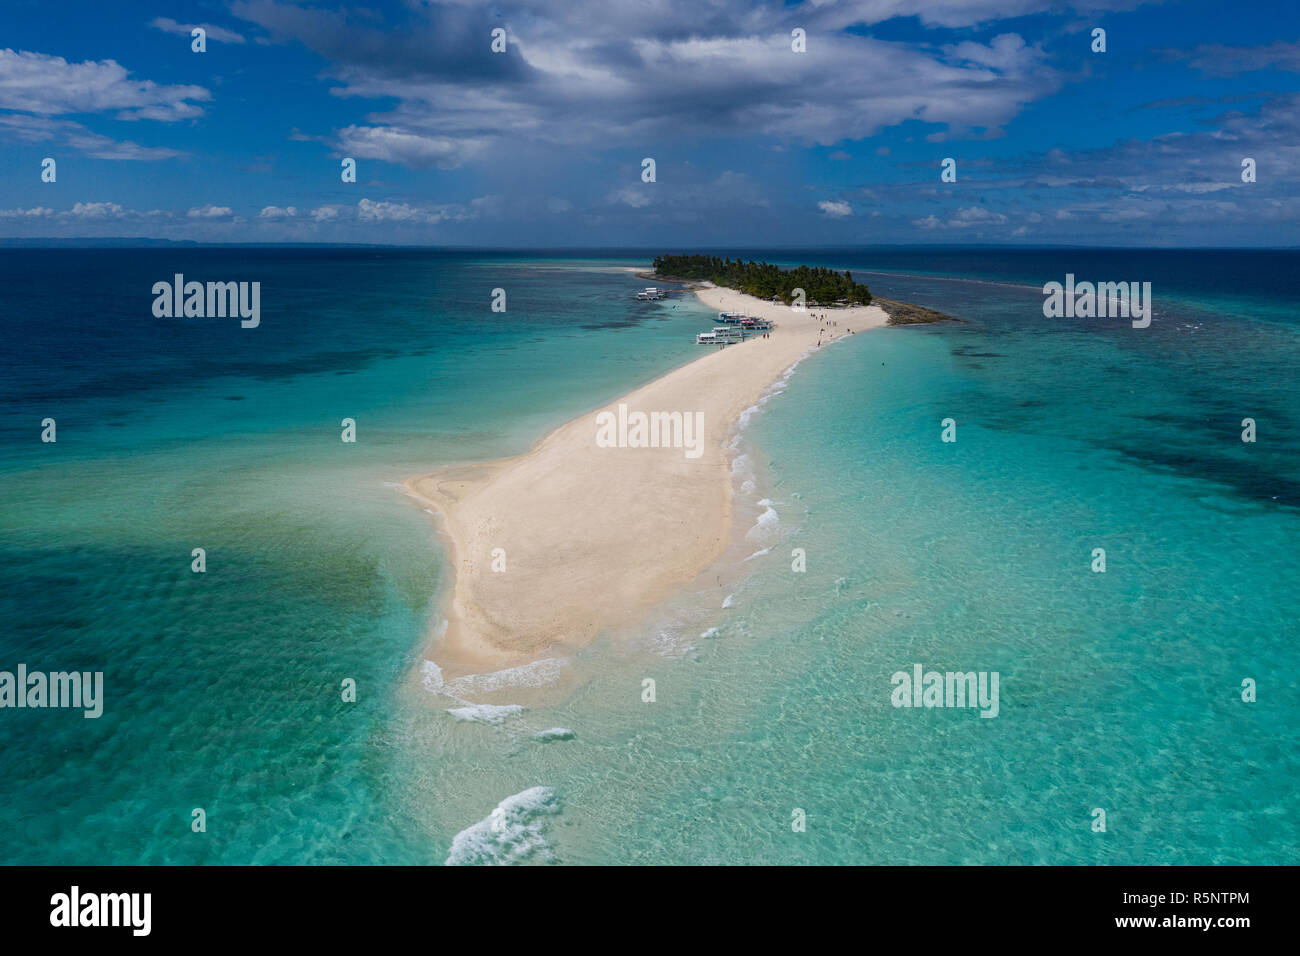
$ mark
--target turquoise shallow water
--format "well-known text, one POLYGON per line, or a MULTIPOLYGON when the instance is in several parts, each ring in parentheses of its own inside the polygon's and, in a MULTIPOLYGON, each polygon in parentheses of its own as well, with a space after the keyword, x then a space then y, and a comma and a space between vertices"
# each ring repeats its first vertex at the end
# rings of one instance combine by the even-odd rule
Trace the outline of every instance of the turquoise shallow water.
POLYGON ((702 313, 690 303, 634 304, 627 260, 352 251, 149 251, 8 253, 3 294, 13 360, 4 378, 0 667, 103 669, 108 700, 100 721, 61 711, 0 711, 0 812, 9 863, 635 862, 644 863, 1295 863, 1297 855, 1296 541, 1300 541, 1292 279, 1260 289, 1255 267, 1189 253, 1182 267, 1197 282, 1168 287, 1151 330, 1045 320, 1028 275, 1139 278, 1169 267, 1129 251, 1118 274, 1101 258, 1073 268, 1069 253, 990 269, 985 261, 828 252, 821 261, 865 273, 875 292, 961 314, 964 325, 874 331, 806 359, 744 431, 737 449, 742 528, 736 558, 641 626, 597 643, 564 666, 452 687, 413 680, 441 576, 435 529, 391 484, 436 463, 519 452, 546 429, 687 359, 702 313), (264 280, 263 329, 157 327, 139 290, 173 273, 264 280), (913 666, 1000 672, 1000 713, 891 707, 891 674, 913 666), (455 717, 456 696, 525 708, 455 717), (57 446, 36 440, 46 414, 60 421, 57 446), (358 419, 357 445, 337 440, 343 416, 358 419), (504 317, 485 308, 496 286, 510 293, 504 317), (1259 421, 1260 442, 1240 442, 1240 419, 1259 421), (194 546, 208 548, 208 573, 189 572, 194 546), (208 833, 190 833, 192 808, 208 810, 208 833), (1089 571, 1092 548, 1107 549, 1107 573, 1089 571), (344 676, 358 681, 356 704, 338 698, 344 676), (1258 702, 1240 701, 1244 677, 1259 681, 1258 702), (945 417, 957 420, 957 443, 938 440, 945 417), (1217 267, 1222 277, 1214 297, 1198 288, 1217 267), (1107 833, 1092 832, 1093 808, 1107 810, 1107 833), (807 572, 791 572, 791 549, 805 550, 807 572), (656 702, 642 701, 644 678, 656 680, 656 702), (503 800, 504 833, 489 823, 503 800))

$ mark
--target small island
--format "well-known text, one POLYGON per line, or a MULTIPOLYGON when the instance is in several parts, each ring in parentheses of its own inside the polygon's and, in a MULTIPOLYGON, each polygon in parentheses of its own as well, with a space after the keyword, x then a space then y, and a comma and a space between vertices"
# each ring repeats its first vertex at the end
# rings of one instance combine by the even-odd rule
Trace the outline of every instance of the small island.
MULTIPOLYGON (((699 254, 691 255, 657 255, 651 273, 637 273, 642 278, 684 285, 701 282, 732 289, 765 301, 779 301, 790 306, 794 301, 794 290, 803 289, 806 305, 818 307, 846 307, 871 305, 873 297, 867 285, 854 281, 849 270, 842 273, 822 267, 801 266, 787 271, 774 264, 699 254)), ((909 325, 962 320, 934 310, 888 299, 874 300, 889 316, 888 325, 909 325)))
POLYGON ((656 277, 665 280, 707 281, 719 286, 727 287, 764 300, 778 299, 788 305, 794 303, 794 290, 802 288, 807 305, 871 305, 872 296, 866 285, 854 282, 849 271, 842 274, 828 268, 803 266, 790 270, 783 270, 774 264, 704 255, 661 255, 654 260, 653 272, 656 277))

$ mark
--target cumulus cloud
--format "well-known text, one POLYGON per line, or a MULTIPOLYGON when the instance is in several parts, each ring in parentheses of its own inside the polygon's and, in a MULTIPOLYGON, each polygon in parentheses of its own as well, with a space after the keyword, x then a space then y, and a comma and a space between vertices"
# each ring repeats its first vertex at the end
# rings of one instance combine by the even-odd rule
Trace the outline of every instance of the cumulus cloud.
POLYGON ((1002 225, 1009 221, 1005 215, 980 207, 967 207, 958 210, 949 220, 949 225, 956 228, 967 228, 975 226, 1002 225))
POLYGON ((211 100, 209 92, 202 87, 190 85, 160 85, 151 81, 133 79, 126 69, 113 60, 70 62, 61 57, 34 52, 3 49, 0 53, 0 108, 44 116, 117 111, 116 118, 129 120, 146 119, 172 121, 200 116, 204 110, 195 103, 211 100))
POLYGON ((260 217, 266 219, 281 219, 297 217, 297 210, 295 206, 281 207, 271 205, 264 207, 260 212, 260 217))
POLYGON ((442 168, 455 168, 482 149, 483 142, 470 138, 457 138, 426 134, 398 127, 354 126, 339 130, 337 137, 337 149, 345 155, 400 163, 416 169, 426 168, 432 165, 442 168))
POLYGON ((313 220, 319 223, 335 220, 339 217, 339 208, 335 206, 322 206, 312 210, 311 215, 313 220))
POLYGON ((391 100, 397 105, 336 131, 336 147, 343 153, 416 167, 453 168, 483 154, 516 148, 521 137, 538 144, 603 147, 677 135, 728 136, 758 134, 793 143, 832 145, 842 140, 867 137, 888 126, 915 119, 942 129, 947 137, 986 136, 1015 117, 1023 105, 1053 93, 1064 82, 1038 49, 1015 34, 1000 34, 987 44, 965 42, 942 49, 842 31, 842 26, 929 12, 939 21, 958 19, 973 22, 1051 6, 1046 0, 988 0, 971 21, 970 3, 890 3, 840 5, 853 10, 771 5, 755 8, 740 0, 724 0, 703 8, 694 0, 658 0, 655 15, 647 18, 643 6, 609 0, 574 0, 566 5, 518 0, 507 53, 494 55, 482 40, 482 18, 457 4, 429 4, 410 11, 398 28, 380 29, 359 13, 301 7, 273 0, 242 0, 232 5, 233 14, 260 25, 276 42, 299 42, 329 60, 324 74, 340 84, 330 90, 336 96, 391 100), (790 28, 827 21, 815 37, 815 55, 792 55, 789 46, 790 28))
POLYGON ((111 202, 91 202, 87 203, 77 202, 65 215, 75 218, 96 220, 103 219, 114 219, 122 217, 125 209, 119 204, 111 202))
POLYGON ((189 209, 187 214, 189 218, 204 219, 212 219, 225 218, 233 216, 233 211, 231 207, 225 206, 206 205, 201 207, 194 207, 189 209))
POLYGON ((29 142, 61 143, 94 158, 110 160, 155 161, 185 156, 183 151, 169 147, 146 147, 129 140, 118 140, 91 130, 78 121, 60 118, 69 114, 107 113, 119 121, 154 120, 168 122, 198 117, 204 112, 197 104, 211 99, 205 88, 189 85, 160 85, 148 80, 133 79, 128 71, 113 60, 71 63, 63 58, 35 52, 0 49, 0 110, 12 111, 0 116, 0 130, 29 142))
POLYGON ((386 201, 377 202, 364 198, 357 203, 357 218, 363 222, 387 222, 413 224, 432 224, 448 220, 460 220, 472 218, 472 214, 461 207, 453 205, 437 206, 426 206, 386 201))
POLYGON ((833 218, 840 218, 852 215, 852 207, 848 202, 842 201, 836 201, 825 200, 817 202, 818 208, 826 215, 833 218))

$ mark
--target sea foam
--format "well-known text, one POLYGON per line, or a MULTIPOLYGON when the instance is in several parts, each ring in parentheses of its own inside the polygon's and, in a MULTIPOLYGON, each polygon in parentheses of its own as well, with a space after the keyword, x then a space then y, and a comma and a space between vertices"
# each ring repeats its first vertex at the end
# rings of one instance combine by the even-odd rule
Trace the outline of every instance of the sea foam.
POLYGON ((458 720, 499 726, 507 719, 523 712, 524 708, 520 705, 513 705, 472 704, 464 707, 454 708, 449 708, 446 712, 458 720))
POLYGON ((762 499, 757 503, 765 509, 758 517, 754 525, 747 533, 747 537, 751 539, 762 539, 770 536, 775 530, 779 524, 779 514, 772 506, 772 502, 768 499, 762 499))
POLYGON ((549 787, 537 786, 508 797, 500 802, 491 815, 457 834, 453 839, 445 865, 506 865, 523 862, 537 853, 549 859, 553 856, 543 831, 543 816, 559 814, 560 810, 558 795, 549 787))
POLYGON ((421 664, 422 684, 427 691, 434 694, 442 693, 445 685, 442 669, 434 662, 425 658, 421 664))
POLYGON ((557 658, 543 658, 526 664, 488 673, 465 675, 445 682, 443 692, 459 698, 472 694, 486 693, 510 687, 538 687, 557 681, 567 665, 564 660, 557 658))

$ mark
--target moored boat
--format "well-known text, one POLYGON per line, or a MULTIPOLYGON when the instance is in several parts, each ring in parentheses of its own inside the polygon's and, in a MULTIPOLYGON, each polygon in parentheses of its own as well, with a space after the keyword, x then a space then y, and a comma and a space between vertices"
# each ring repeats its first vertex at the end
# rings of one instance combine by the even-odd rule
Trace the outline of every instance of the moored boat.
POLYGON ((709 331, 696 334, 696 344, 715 345, 724 345, 742 342, 745 338, 745 331, 736 327, 722 326, 709 331))

